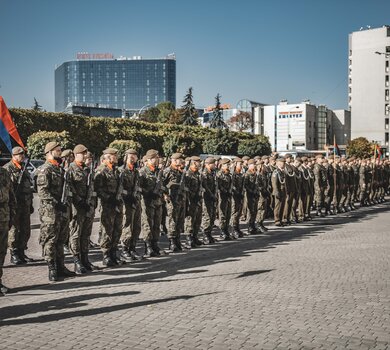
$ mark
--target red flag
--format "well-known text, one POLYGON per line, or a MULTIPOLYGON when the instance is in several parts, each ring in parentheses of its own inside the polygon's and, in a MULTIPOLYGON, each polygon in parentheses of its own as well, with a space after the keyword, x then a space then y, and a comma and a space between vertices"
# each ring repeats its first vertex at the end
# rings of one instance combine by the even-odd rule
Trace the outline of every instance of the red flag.
POLYGON ((26 149, 22 141, 8 109, 6 105, 2 96, 0 96, 0 119, 6 129, 11 137, 24 149, 26 149))

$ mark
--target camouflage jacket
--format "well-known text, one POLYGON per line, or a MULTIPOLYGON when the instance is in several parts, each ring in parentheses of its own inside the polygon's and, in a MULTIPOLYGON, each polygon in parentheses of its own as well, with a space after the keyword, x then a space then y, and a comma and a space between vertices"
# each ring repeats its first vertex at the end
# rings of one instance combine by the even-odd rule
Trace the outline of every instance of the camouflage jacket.
POLYGON ((4 223, 5 222, 9 222, 15 215, 16 204, 16 200, 14 194, 13 187, 10 176, 7 170, 3 168, 0 168, 0 222, 4 223))
POLYGON ((49 203, 55 205, 61 202, 61 198, 63 189, 64 182, 63 171, 59 165, 55 165, 47 161, 41 166, 37 170, 37 189, 39 197, 42 202, 49 203))
POLYGON ((195 172, 190 169, 187 174, 186 177, 186 185, 188 189, 188 193, 187 195, 189 200, 192 201, 198 201, 202 199, 202 194, 203 190, 202 183, 202 179, 201 175, 198 170, 195 172))
POLYGON ((156 194, 155 189, 157 181, 158 174, 157 170, 151 170, 146 164, 139 172, 139 182, 141 189, 142 197, 147 204, 157 206, 162 204, 161 194, 156 194))
POLYGON ((27 170, 25 170, 22 175, 23 166, 18 167, 12 160, 3 166, 8 172, 10 176, 13 186, 14 193, 17 199, 18 205, 31 205, 27 203, 32 200, 33 196, 32 183, 30 176, 27 170), (19 178, 20 180, 20 184, 18 184, 19 178))
POLYGON ((99 197, 103 206, 107 205, 112 206, 117 203, 117 194, 120 183, 119 171, 115 168, 110 169, 107 165, 101 164, 96 170, 94 181, 94 187, 98 197, 99 197))
POLYGON ((204 190, 204 199, 208 201, 215 201, 217 197, 216 198, 217 188, 216 175, 215 171, 211 171, 211 173, 209 170, 205 169, 201 176, 202 180, 202 186, 204 190))
POLYGON ((222 171, 217 172, 217 179, 219 195, 225 200, 229 200, 231 197, 231 192, 232 176, 229 171, 226 173, 222 171))
POLYGON ((259 196, 259 190, 256 171, 252 172, 248 170, 245 174, 244 177, 244 187, 248 198, 251 197, 255 197, 259 196))
POLYGON ((279 199, 284 197, 286 194, 286 177, 289 175, 286 175, 284 171, 283 171, 278 168, 276 168, 273 173, 271 178, 273 191, 272 193, 275 197, 279 199))
POLYGON ((294 166, 291 164, 286 163, 284 171, 285 171, 286 185, 286 191, 288 194, 297 192, 297 188, 295 175, 294 166))
POLYGON ((187 181, 185 172, 174 168, 170 166, 164 170, 163 177, 163 186, 167 191, 169 195, 171 200, 176 201, 180 200, 181 201, 186 197, 187 187, 187 181))
POLYGON ((234 197, 242 197, 243 199, 244 191, 244 174, 235 172, 235 173, 232 174, 232 179, 233 183, 232 194, 234 197))
POLYGON ((319 164, 315 164, 314 167, 314 188, 317 190, 322 190, 326 188, 327 186, 327 177, 326 170, 323 166, 319 164))
POLYGON ((311 174, 309 170, 306 166, 302 165, 299 168, 299 170, 301 174, 301 185, 302 193, 306 194, 307 195, 311 194, 311 185, 312 181, 311 174))
POLYGON ((72 200, 74 205, 76 206, 82 201, 86 201, 88 194, 88 188, 87 184, 88 180, 88 174, 89 170, 85 165, 79 166, 74 162, 70 164, 68 171, 69 173, 69 181, 72 193, 72 200))
POLYGON ((130 205, 134 207, 138 204, 141 198, 141 194, 140 181, 139 171, 135 168, 131 169, 127 166, 123 166, 118 169, 122 173, 123 188, 124 192, 123 194, 123 198, 125 205, 130 205))

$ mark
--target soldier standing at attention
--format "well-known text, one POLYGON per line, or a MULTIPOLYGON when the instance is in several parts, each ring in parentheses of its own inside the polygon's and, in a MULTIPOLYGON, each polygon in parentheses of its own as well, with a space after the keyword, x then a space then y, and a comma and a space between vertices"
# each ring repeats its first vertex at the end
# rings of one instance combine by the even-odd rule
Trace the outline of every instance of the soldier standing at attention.
POLYGON ((216 178, 215 159, 211 157, 205 158, 205 168, 203 173, 201 174, 202 178, 202 187, 204 191, 203 196, 203 202, 204 208, 202 212, 203 241, 204 244, 209 244, 216 243, 212 235, 212 231, 216 217, 217 186, 216 178))
POLYGON ((102 236, 100 244, 103 255, 103 266, 111 267, 120 264, 117 254, 117 248, 122 231, 123 215, 123 186, 121 177, 117 168, 118 159, 117 156, 118 150, 114 148, 107 148, 103 153, 103 163, 97 169, 95 176, 95 190, 101 202, 101 216, 100 223, 102 232, 102 236))
POLYGON ((324 208, 324 197, 325 191, 327 184, 327 178, 326 171, 322 164, 323 164, 323 155, 320 154, 316 156, 316 162, 314 166, 314 200, 316 205, 317 215, 323 217, 324 217, 324 213, 322 213, 322 208, 324 208))
POLYGON ((41 224, 39 241, 43 251, 43 256, 48 265, 49 271, 49 281, 57 281, 59 277, 70 277, 75 275, 64 266, 64 245, 66 237, 62 234, 65 232, 61 230, 62 216, 66 214, 68 210, 68 206, 65 198, 63 198, 64 182, 64 178, 63 173, 60 167, 61 155, 61 146, 56 142, 49 142, 45 147, 46 162, 37 170, 37 188, 40 201, 39 213, 41 224))
POLYGON ((275 226, 279 227, 284 226, 282 221, 283 215, 285 208, 284 208, 286 200, 286 185, 285 162, 285 158, 278 158, 276 161, 276 168, 272 175, 272 183, 273 195, 275 200, 274 213, 274 218, 275 226))
POLYGON ((153 257, 160 256, 160 249, 158 245, 158 241, 160 236, 160 228, 162 212, 163 174, 163 170, 158 171, 159 160, 158 151, 152 149, 147 151, 145 158, 145 165, 140 171, 140 185, 142 192, 141 207, 142 205, 142 238, 145 244, 145 257, 153 257))
POLYGON ((190 159, 191 163, 186 175, 186 185, 188 189, 187 196, 186 214, 185 223, 185 233, 191 238, 187 238, 187 242, 191 245, 196 247, 200 246, 204 243, 198 239, 198 234, 200 229, 202 218, 202 199, 203 195, 202 180, 200 172, 200 163, 201 159, 197 156, 192 156, 190 159))
POLYGON ((74 149, 75 160, 69 166, 69 181, 72 193, 72 216, 70 228, 69 247, 71 254, 72 252, 74 263, 74 272, 78 275, 85 274, 87 270, 82 261, 85 261, 84 255, 88 253, 89 237, 89 225, 87 216, 90 211, 90 201, 88 198, 88 176, 89 172, 87 166, 85 165, 85 161, 88 150, 84 145, 78 144, 74 149))
POLYGON ((241 158, 236 158, 233 160, 232 177, 231 189, 232 195, 232 217, 233 237, 236 238, 243 237, 243 234, 240 228, 239 224, 242 213, 244 198, 244 177, 242 173, 242 166, 243 162, 241 158))
POLYGON ((257 215, 256 219, 257 225, 257 230, 263 233, 267 232, 268 230, 264 225, 264 220, 266 219, 270 194, 269 192, 268 179, 268 175, 265 169, 264 161, 259 159, 257 167, 257 177, 258 199, 257 215))
POLYGON ((126 194, 123 196, 125 208, 125 215, 121 239, 123 248, 122 251, 122 258, 128 262, 136 260, 140 260, 143 258, 136 252, 136 246, 141 230, 141 190, 139 184, 139 173, 137 168, 138 154, 134 149, 130 149, 125 152, 124 164, 120 169, 120 171, 123 175, 123 187, 126 194))
POLYGON ((311 182, 310 173, 308 167, 308 159, 305 155, 301 159, 302 163, 299 169, 301 173, 302 186, 301 187, 301 196, 299 206, 299 219, 302 221, 307 221, 311 220, 310 210, 311 196, 311 182))
POLYGON ((283 217, 283 222, 287 225, 291 225, 291 217, 293 201, 297 191, 296 184, 295 174, 294 169, 292 163, 292 154, 286 154, 284 158, 285 159, 286 187, 286 200, 283 217))
POLYGON ((5 258, 7 251, 8 232, 13 223, 14 218, 16 213, 16 201, 13 190, 13 187, 10 176, 7 170, 1 167, 0 168, 0 185, 1 183, 0 192, 0 253, 0 296, 4 296, 6 294, 11 291, 2 283, 3 269, 5 258))
POLYGON ((23 148, 19 147, 12 148, 12 160, 3 166, 8 171, 13 185, 13 189, 16 199, 16 214, 13 222, 13 226, 9 229, 8 246, 11 256, 10 260, 12 264, 18 265, 34 261, 25 255, 25 251, 27 250, 27 245, 31 235, 31 223, 30 216, 34 211, 32 202, 33 198, 32 186, 31 179, 24 163, 25 155, 23 148))
MULTIPOLYGON (((177 252, 181 251, 180 235, 184 228, 184 224, 186 208, 186 198, 187 194, 186 187, 186 172, 184 169, 184 164, 183 155, 180 153, 174 153, 171 157, 171 162, 170 166, 163 170, 163 185, 167 190, 164 197, 166 203, 168 222, 168 228, 169 250, 172 252, 177 252)), ((186 248, 190 249, 196 245, 188 235, 186 244, 186 248)))
POLYGON ((220 160, 221 168, 217 176, 218 181, 219 199, 219 215, 221 234, 220 233, 221 240, 232 240, 229 231, 229 226, 231 218, 232 202, 231 188, 232 182, 232 176, 229 169, 230 159, 224 158, 220 160))
POLYGON ((257 175, 256 162, 253 158, 248 161, 248 169, 244 176, 244 187, 246 194, 248 213, 248 234, 254 234, 258 233, 256 229, 256 219, 259 194, 257 179, 257 175))

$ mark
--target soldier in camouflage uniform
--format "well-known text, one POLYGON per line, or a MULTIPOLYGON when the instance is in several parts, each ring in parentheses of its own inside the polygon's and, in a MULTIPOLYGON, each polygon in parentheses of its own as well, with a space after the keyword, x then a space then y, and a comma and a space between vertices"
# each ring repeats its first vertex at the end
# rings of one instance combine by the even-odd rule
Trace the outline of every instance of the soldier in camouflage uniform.
POLYGON ((161 255, 161 251, 158 245, 158 241, 160 236, 160 229, 162 210, 163 178, 163 174, 162 170, 158 171, 159 159, 158 152, 155 150, 148 150, 145 156, 146 161, 144 166, 140 171, 140 185, 142 192, 141 207, 142 205, 142 217, 141 221, 142 225, 141 237, 144 241, 145 245, 145 257, 155 257, 161 255))
POLYGON ((271 180, 272 182, 272 186, 273 194, 275 202, 274 207, 274 218, 275 226, 279 227, 284 226, 283 221, 282 223, 283 218, 283 214, 285 210, 284 206, 286 201, 286 183, 285 162, 285 158, 278 158, 276 161, 276 168, 273 172, 271 180))
POLYGON ((190 165, 188 170, 186 174, 186 186, 188 190, 186 196, 187 202, 186 209, 185 228, 185 232, 187 236, 187 246, 194 247, 200 246, 204 243, 198 239, 198 235, 200 228, 202 220, 202 199, 203 195, 202 179, 200 171, 200 163, 201 159, 197 156, 190 157, 190 165))
POLYGON ((257 230, 262 233, 269 231, 264 225, 265 218, 266 220, 269 203, 270 193, 269 191, 268 174, 263 160, 262 159, 257 162, 257 184, 258 194, 257 213, 256 220, 257 226, 257 230))
POLYGON ((367 205, 368 197, 367 187, 368 187, 368 168, 367 164, 366 159, 362 159, 360 164, 359 175, 359 187, 360 191, 359 196, 360 206, 362 207, 367 205))
POLYGON ((70 164, 68 169, 70 186, 72 193, 72 216, 70 228, 69 248, 74 260, 74 272, 78 275, 84 274, 88 271, 85 265, 85 257, 88 253, 89 239, 89 225, 88 216, 91 212, 91 189, 93 192, 93 185, 90 177, 89 176, 89 169, 85 164, 85 162, 88 150, 85 146, 80 144, 75 147, 73 152, 75 156, 75 160, 70 164))
POLYGON ((248 234, 255 234, 259 232, 256 229, 256 221, 258 202, 259 198, 258 179, 256 166, 256 162, 253 158, 248 161, 248 169, 244 176, 244 187, 246 194, 248 213, 248 234))
POLYGON ((229 169, 230 164, 230 160, 226 158, 222 158, 220 162, 221 168, 217 175, 218 184, 219 200, 219 216, 221 233, 220 236, 221 240, 231 240, 231 236, 229 230, 230 223, 231 219, 232 207, 232 197, 231 192, 232 180, 232 176, 229 169))
POLYGON ((2 296, 9 292, 9 289, 2 283, 3 269, 5 258, 7 251, 8 236, 8 232, 10 228, 13 224, 16 213, 16 201, 13 190, 13 185, 11 181, 10 175, 6 169, 0 167, 0 296, 2 296))
POLYGON ((32 202, 33 196, 31 179, 24 163, 25 155, 23 148, 19 147, 12 148, 12 159, 4 167, 9 173, 13 186, 14 193, 16 198, 16 213, 13 225, 9 231, 8 242, 8 247, 10 251, 10 260, 12 264, 18 265, 34 261, 25 255, 25 250, 27 250, 27 245, 31 235, 31 223, 30 216, 34 210, 32 202))
POLYGON ((122 259, 128 262, 143 259, 136 251, 136 246, 141 230, 141 189, 139 185, 139 172, 137 168, 138 154, 134 149, 130 149, 125 152, 124 165, 120 168, 123 178, 123 188, 125 193, 123 197, 125 208, 125 212, 124 221, 121 239, 122 245, 122 259))
POLYGON ((102 236, 100 244, 103 255, 103 266, 111 267, 120 264, 120 260, 117 256, 118 244, 122 233, 123 213, 123 188, 122 177, 117 168, 118 159, 117 156, 118 150, 114 148, 109 148, 103 151, 104 158, 102 164, 97 168, 94 181, 95 190, 101 203, 101 212, 100 225, 102 232, 102 236))
POLYGON ((291 217, 293 202, 296 195, 297 189, 295 176, 295 172, 292 163, 293 159, 291 154, 286 154, 284 158, 285 158, 286 188, 286 200, 283 217, 283 223, 287 225, 291 225, 291 217))
MULTIPOLYGON (((171 162, 170 166, 163 170, 163 187, 167 189, 164 197, 167 209, 169 249, 172 252, 177 252, 181 251, 180 235, 184 228, 187 201, 186 174, 188 168, 184 169, 184 164, 183 155, 180 153, 174 153, 171 157, 171 162)), ((187 237, 186 247, 189 249, 195 245, 189 233, 187 237)))
POLYGON ((314 166, 314 200, 317 212, 317 216, 323 217, 325 213, 321 212, 324 207, 324 202, 325 192, 327 185, 327 175, 326 170, 322 164, 323 164, 324 159, 323 155, 320 154, 316 156, 316 162, 314 166))
POLYGON ((202 187, 204 191, 203 194, 203 209, 202 214, 203 240, 203 244, 209 244, 216 243, 212 235, 212 231, 216 217, 216 206, 218 186, 217 186, 215 158, 209 157, 205 159, 205 168, 202 174, 202 187))
POLYGON ((296 191, 295 191, 292 205, 291 218, 292 219, 297 223, 299 222, 298 209, 301 196, 302 192, 302 176, 300 170, 299 172, 299 168, 301 165, 301 159, 300 157, 296 157, 293 164, 291 164, 291 168, 293 169, 295 175, 295 179, 296 191))
POLYGON ((64 266, 64 245, 66 237, 61 227, 62 218, 68 211, 67 199, 63 196, 64 190, 64 175, 60 165, 61 157, 61 146, 56 142, 49 142, 45 147, 46 162, 37 170, 37 189, 40 200, 39 214, 41 223, 39 241, 43 251, 43 256, 48 265, 49 271, 49 281, 57 281, 59 277, 68 277, 75 275, 64 266))
POLYGON ((334 191, 334 184, 335 170, 332 164, 333 164, 333 160, 331 159, 324 159, 324 166, 326 174, 327 180, 327 186, 325 190, 324 197, 325 215, 328 215, 333 214, 331 207, 332 203, 333 203, 334 191))
MULTIPOLYGON (((242 215, 241 220, 246 221, 247 219, 247 214, 248 210, 247 209, 247 204, 246 193, 244 190, 243 206, 242 211, 242 215)), ((248 168, 248 162, 250 159, 251 158, 247 156, 243 156, 242 158, 243 162, 242 168, 243 168, 242 172, 244 176, 248 168)))
POLYGON ((308 158, 305 156, 301 158, 302 163, 299 169, 301 173, 302 186, 301 187, 301 195, 299 207, 299 219, 304 221, 308 221, 312 219, 311 216, 310 209, 312 193, 311 188, 311 183, 314 181, 311 177, 311 173, 308 164, 308 158))
POLYGON ((242 171, 242 167, 243 161, 239 158, 235 158, 233 162, 233 166, 231 171, 232 173, 232 183, 231 187, 232 197, 232 219, 231 226, 233 227, 233 231, 232 236, 235 238, 243 237, 243 233, 240 229, 240 225, 239 224, 242 213, 244 198, 244 177, 242 171))

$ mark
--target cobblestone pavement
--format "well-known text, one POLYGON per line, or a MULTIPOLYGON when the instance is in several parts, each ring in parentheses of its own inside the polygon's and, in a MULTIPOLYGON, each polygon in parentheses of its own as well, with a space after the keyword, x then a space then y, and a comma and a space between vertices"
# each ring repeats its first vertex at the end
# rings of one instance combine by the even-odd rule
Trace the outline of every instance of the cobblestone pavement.
MULTIPOLYGON (((390 349, 390 229, 390 203, 338 215, 277 230, 271 225, 268 233, 196 249, 189 252, 162 257, 95 272, 87 276, 70 279, 52 284, 47 284, 47 267, 40 261, 24 267, 6 266, 4 282, 16 292, 0 298, 0 329, 1 349, 224 349, 349 349, 390 349)), ((39 258, 39 248, 36 243, 38 231, 34 229, 30 255, 39 258)), ((94 259, 101 259, 97 249, 92 255, 94 259)))

